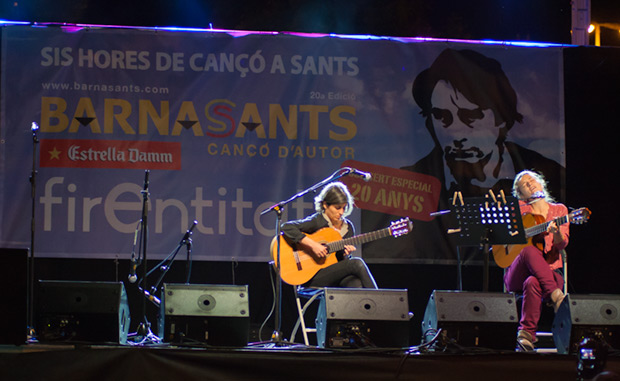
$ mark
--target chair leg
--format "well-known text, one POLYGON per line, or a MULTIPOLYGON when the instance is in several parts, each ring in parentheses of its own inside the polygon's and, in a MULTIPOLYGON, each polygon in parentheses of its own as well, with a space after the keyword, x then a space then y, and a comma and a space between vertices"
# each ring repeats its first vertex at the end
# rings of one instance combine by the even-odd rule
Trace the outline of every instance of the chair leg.
POLYGON ((563 263, 563 268, 564 286, 564 290, 563 290, 565 295, 568 294, 568 270, 567 255, 566 250, 563 250, 560 252, 563 263))
POLYGON ((304 339, 304 343, 307 347, 309 344, 307 333, 307 329, 305 323, 304 315, 305 311, 301 304, 299 297, 296 294, 296 302, 298 313, 298 318, 291 335, 290 342, 294 342, 297 331, 301 324, 302 334, 304 339))
POLYGON ((296 304, 298 312, 298 318, 295 324, 290 338, 290 342, 294 342, 298 330, 300 326, 304 340, 304 345, 309 346, 308 332, 316 333, 316 328, 311 328, 306 326, 305 319, 305 315, 306 311, 309 307, 317 298, 321 297, 322 294, 318 292, 313 295, 304 303, 303 308, 301 303, 300 298, 296 290, 295 291, 296 304))

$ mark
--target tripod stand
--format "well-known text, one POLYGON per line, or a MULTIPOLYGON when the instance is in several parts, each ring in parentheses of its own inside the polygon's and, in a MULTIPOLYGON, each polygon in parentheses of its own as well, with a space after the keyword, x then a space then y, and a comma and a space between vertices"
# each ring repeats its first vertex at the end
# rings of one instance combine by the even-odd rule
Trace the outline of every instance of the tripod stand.
MULTIPOLYGON (((128 336, 134 339, 133 344, 137 345, 141 345, 149 343, 160 343, 161 339, 152 333, 150 327, 146 314, 146 299, 152 297, 147 291, 147 250, 148 228, 147 220, 148 210, 148 200, 149 194, 148 190, 149 184, 149 175, 150 171, 146 169, 143 189, 141 192, 143 201, 142 204, 142 217, 139 224, 140 236, 140 245, 139 256, 137 260, 134 257, 134 253, 132 253, 131 266, 129 280, 132 283, 136 282, 136 267, 143 264, 141 282, 142 286, 136 286, 142 295, 140 306, 140 315, 142 320, 137 327, 137 332, 128 336)), ((138 232, 136 232, 136 239, 138 232)))

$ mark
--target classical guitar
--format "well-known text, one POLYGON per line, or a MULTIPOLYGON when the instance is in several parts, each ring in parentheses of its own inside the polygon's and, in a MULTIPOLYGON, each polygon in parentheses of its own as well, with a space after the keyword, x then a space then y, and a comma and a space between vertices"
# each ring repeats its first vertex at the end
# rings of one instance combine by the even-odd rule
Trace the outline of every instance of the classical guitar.
MULTIPOLYGON (((285 282, 292 285, 299 285, 307 282, 320 270, 333 264, 338 261, 335 253, 344 249, 345 245, 357 245, 369 242, 390 236, 397 237, 407 234, 412 230, 412 224, 408 217, 400 220, 392 222, 389 227, 379 230, 344 239, 340 235, 337 231, 331 228, 324 228, 306 236, 317 242, 324 244, 327 248, 329 253, 326 257, 318 259, 312 253, 301 248, 296 248, 290 245, 282 235, 280 238, 280 271, 281 279, 285 282)), ((271 251, 275 264, 278 265, 277 252, 277 242, 275 236, 271 244, 271 251)))
POLYGON ((582 224, 587 222, 591 214, 589 208, 581 208, 573 211, 567 215, 562 216, 550 221, 545 221, 545 218, 536 214, 525 214, 523 217, 523 225, 525 228, 525 234, 528 242, 524 244, 506 245, 494 245, 492 249, 495 262, 500 267, 505 268, 511 265, 514 260, 524 247, 531 245, 537 246, 542 251, 544 247, 544 236, 551 222, 555 222, 558 227, 566 223, 582 224))

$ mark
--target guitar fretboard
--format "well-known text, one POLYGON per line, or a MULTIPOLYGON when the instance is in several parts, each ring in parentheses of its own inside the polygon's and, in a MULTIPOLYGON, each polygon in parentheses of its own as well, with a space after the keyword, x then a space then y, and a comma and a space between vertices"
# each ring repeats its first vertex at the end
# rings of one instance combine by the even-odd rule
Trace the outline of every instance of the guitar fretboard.
POLYGON ((387 228, 375 231, 336 241, 331 242, 327 244, 328 250, 330 253, 339 251, 344 249, 345 245, 357 245, 373 241, 382 238, 390 236, 391 232, 390 228, 387 228))
POLYGON ((547 231, 548 227, 551 222, 555 222, 558 227, 563 224, 568 223, 569 215, 564 215, 566 216, 559 217, 551 221, 548 221, 544 223, 530 227, 530 228, 525 229, 526 237, 532 237, 547 231))

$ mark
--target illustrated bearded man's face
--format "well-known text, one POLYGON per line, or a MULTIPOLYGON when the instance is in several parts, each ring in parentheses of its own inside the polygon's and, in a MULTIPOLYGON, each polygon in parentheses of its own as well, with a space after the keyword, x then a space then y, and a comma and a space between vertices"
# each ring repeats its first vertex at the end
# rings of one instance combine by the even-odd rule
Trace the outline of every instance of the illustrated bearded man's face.
POLYGON ((495 124, 495 119, 492 110, 483 110, 477 105, 471 102, 462 94, 446 81, 439 81, 433 91, 431 101, 432 106, 431 117, 438 142, 443 152, 446 163, 457 180, 462 179, 468 182, 472 178, 482 182, 486 180, 484 169, 491 160, 496 162, 498 158, 497 144, 499 129, 495 124))

